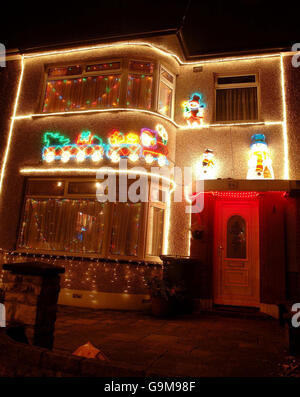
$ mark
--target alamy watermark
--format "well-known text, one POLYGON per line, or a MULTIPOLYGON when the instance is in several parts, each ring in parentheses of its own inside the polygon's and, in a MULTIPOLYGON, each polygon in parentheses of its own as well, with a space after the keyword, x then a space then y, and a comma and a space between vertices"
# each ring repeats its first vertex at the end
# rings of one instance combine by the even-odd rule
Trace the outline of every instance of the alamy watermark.
POLYGON ((0 43, 0 67, 6 67, 6 49, 4 45, 5 44, 0 43))
POLYGON ((293 327, 297 328, 300 327, 300 303, 294 303, 291 309, 292 313, 296 313, 292 316, 291 322, 293 327))
POLYGON ((5 307, 3 303, 0 303, 0 328, 2 327, 6 327, 6 312, 5 307))
POLYGON ((119 165, 119 169, 109 167, 101 168, 97 171, 96 177, 97 181, 97 186, 96 197, 99 202, 129 202, 133 203, 150 201, 153 202, 167 202, 171 199, 175 202, 186 202, 185 213, 197 213, 202 212, 204 205, 204 181, 200 179, 195 179, 192 167, 153 167, 149 170, 138 166, 128 169, 126 159, 121 159, 119 165))
POLYGON ((297 54, 294 54, 292 58, 292 66, 296 68, 300 66, 300 43, 294 43, 291 49, 292 52, 297 52, 297 54))

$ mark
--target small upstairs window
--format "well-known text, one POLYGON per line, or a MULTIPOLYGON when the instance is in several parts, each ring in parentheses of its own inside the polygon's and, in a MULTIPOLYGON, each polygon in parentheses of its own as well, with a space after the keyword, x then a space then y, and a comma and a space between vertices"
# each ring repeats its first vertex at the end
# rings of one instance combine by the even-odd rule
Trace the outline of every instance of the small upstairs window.
POLYGON ((215 85, 216 93, 216 121, 249 121, 258 119, 258 89, 257 74, 252 75, 230 76, 217 76, 215 85))

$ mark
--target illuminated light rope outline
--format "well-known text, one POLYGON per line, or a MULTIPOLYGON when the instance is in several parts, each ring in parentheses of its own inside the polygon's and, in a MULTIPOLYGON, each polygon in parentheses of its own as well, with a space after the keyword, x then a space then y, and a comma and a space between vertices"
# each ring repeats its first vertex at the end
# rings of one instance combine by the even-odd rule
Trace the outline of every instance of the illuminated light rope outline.
POLYGON ((41 117, 58 116, 76 114, 92 113, 115 112, 137 112, 149 114, 159 117, 172 123, 176 127, 182 130, 194 130, 213 127, 229 127, 234 126, 257 125, 282 125, 285 121, 267 121, 249 122, 227 123, 205 124, 197 126, 196 128, 191 126, 181 125, 177 123, 168 117, 156 112, 148 110, 135 108, 108 108, 104 109, 94 109, 78 111, 57 112, 51 113, 39 113, 35 114, 23 115, 12 117, 12 119, 17 120, 28 119, 37 117, 41 117))
POLYGON ((234 61, 239 60, 251 60, 263 58, 272 58, 280 56, 280 53, 269 54, 259 55, 255 55, 240 57, 228 57, 212 59, 205 60, 199 61, 183 61, 178 55, 174 53, 147 42, 119 42, 121 43, 108 44, 92 46, 72 48, 72 49, 63 50, 47 51, 39 53, 34 53, 23 56, 26 58, 31 58, 64 54, 68 53, 89 51, 99 49, 105 49, 114 47, 135 46, 142 46, 149 47, 159 52, 164 55, 172 58, 176 60, 179 65, 200 65, 209 63, 226 62, 234 61))
MULTIPOLYGON (((24 58, 32 58, 78 52, 118 47, 135 46, 142 46, 149 47, 161 53, 166 56, 176 59, 179 65, 201 65, 207 63, 230 62, 240 60, 250 60, 281 57, 280 53, 269 54, 238 57, 219 58, 215 59, 191 62, 182 61, 176 54, 166 50, 164 50, 159 47, 147 42, 122 42, 120 43, 74 48, 66 50, 59 50, 33 54, 23 55, 24 58)), ((111 108, 109 109, 95 109, 79 111, 58 112, 26 115, 16 116, 15 119, 22 119, 34 117, 41 117, 58 115, 69 114, 75 114, 95 112, 122 111, 138 111, 155 115, 169 121, 178 128, 187 129, 192 128, 178 124, 168 117, 152 111, 139 109, 125 108, 111 108)), ((264 125, 269 125, 269 122, 259 122, 255 123, 235 123, 231 125, 255 125, 259 124, 264 125)), ((210 126, 224 126, 224 124, 204 124, 198 128, 206 128, 210 126)), ((282 124, 282 121, 273 123, 282 124)), ((230 123, 225 125, 230 126, 230 123)))
POLYGON ((8 135, 6 147, 2 164, 0 178, 0 193, 1 193, 3 185, 3 183, 8 157, 10 147, 13 133, 13 129, 15 120, 15 117, 19 101, 19 97, 20 95, 23 78, 25 65, 24 62, 24 57, 22 54, 21 59, 21 72, 17 90, 14 106, 13 111, 13 116, 12 116, 9 130, 8 135))
POLYGON ((286 105, 285 84, 285 79, 284 72, 283 57, 281 53, 280 57, 281 77, 282 98, 283 114, 283 121, 282 125, 283 129, 284 151, 284 179, 289 179, 289 160, 288 139, 287 127, 286 114, 286 105))
POLYGON ((169 193, 172 194, 176 188, 176 184, 175 181, 163 175, 157 174, 150 172, 139 170, 122 170, 109 168, 105 167, 91 168, 62 168, 64 167, 58 168, 34 168, 27 167, 19 169, 21 174, 48 173, 82 173, 86 174, 87 173, 91 174, 96 173, 101 171, 101 172, 109 174, 123 174, 140 175, 151 176, 155 177, 160 178, 168 183, 172 184, 172 188, 169 193))

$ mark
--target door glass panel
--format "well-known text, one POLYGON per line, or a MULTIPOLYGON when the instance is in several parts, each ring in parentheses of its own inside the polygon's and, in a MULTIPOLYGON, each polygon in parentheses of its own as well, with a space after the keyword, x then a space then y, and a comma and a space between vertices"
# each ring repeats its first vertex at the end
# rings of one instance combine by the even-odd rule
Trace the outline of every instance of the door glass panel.
POLYGON ((246 254, 247 250, 246 243, 246 222, 242 217, 238 215, 233 215, 235 216, 230 217, 227 223, 227 258, 231 258, 246 259, 246 254))

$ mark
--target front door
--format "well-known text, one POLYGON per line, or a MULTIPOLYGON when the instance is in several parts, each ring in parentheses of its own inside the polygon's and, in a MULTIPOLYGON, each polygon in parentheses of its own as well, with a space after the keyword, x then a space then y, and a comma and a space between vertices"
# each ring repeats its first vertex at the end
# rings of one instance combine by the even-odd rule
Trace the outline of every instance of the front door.
POLYGON ((258 200, 253 200, 245 201, 241 199, 234 201, 223 199, 216 199, 215 227, 214 262, 214 303, 223 305, 246 306, 259 307, 259 238, 258 215, 258 200))

